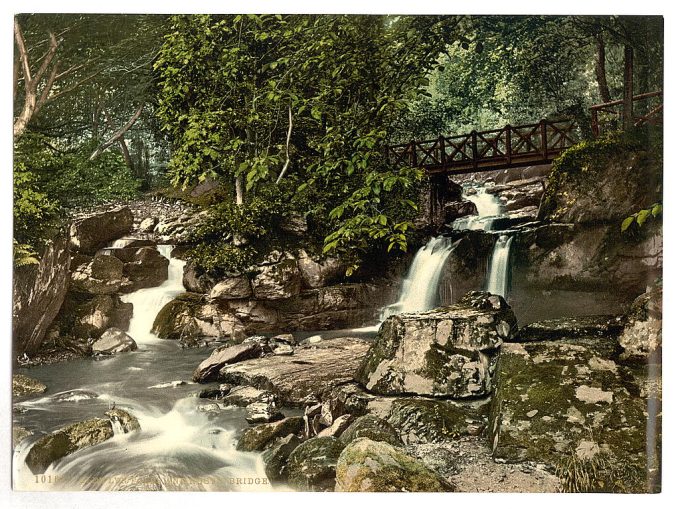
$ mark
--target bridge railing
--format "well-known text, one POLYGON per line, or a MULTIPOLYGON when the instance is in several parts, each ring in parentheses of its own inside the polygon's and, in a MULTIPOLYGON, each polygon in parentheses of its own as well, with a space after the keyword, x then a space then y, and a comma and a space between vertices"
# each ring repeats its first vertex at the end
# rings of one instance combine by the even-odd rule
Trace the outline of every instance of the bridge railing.
POLYGON ((386 149, 386 156, 391 164, 398 166, 408 166, 422 168, 429 173, 460 173, 492 170, 497 168, 546 163, 551 161, 557 154, 578 141, 576 121, 571 119, 549 121, 544 119, 537 123, 515 126, 509 125, 501 129, 474 131, 468 134, 427 140, 389 146, 386 149))
MULTIPOLYGON (((595 105, 590 107, 591 115, 591 125, 594 136, 598 138, 603 131, 621 129, 623 125, 623 99, 595 105)), ((660 124, 663 120, 663 91, 656 91, 633 96, 634 117, 633 121, 636 126, 644 124, 660 124)))

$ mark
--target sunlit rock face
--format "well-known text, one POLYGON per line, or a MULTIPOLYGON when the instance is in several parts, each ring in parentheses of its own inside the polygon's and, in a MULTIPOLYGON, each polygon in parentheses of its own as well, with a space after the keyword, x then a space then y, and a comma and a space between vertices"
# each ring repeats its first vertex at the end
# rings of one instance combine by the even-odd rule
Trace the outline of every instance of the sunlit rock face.
POLYGON ((500 345, 516 331, 516 318, 502 297, 483 292, 470 292, 455 305, 426 312, 397 315, 388 318, 381 327, 378 337, 356 375, 356 379, 373 393, 387 395, 411 394, 460 398, 489 395, 492 389, 492 378, 500 345))

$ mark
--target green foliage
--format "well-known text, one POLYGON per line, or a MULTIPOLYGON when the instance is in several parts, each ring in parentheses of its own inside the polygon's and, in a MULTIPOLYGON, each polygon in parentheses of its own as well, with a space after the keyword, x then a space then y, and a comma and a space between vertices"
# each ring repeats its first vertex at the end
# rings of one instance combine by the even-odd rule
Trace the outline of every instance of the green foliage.
POLYGON ((634 224, 641 228, 650 218, 658 218, 662 213, 663 208, 661 203, 656 203, 647 209, 643 209, 625 218, 621 224, 621 233, 626 232, 634 224))
POLYGON ((230 243, 212 242, 204 242, 198 244, 188 252, 189 258, 195 262, 198 267, 214 277, 218 278, 230 275, 239 274, 243 272, 255 262, 256 251, 251 247, 247 246, 239 248, 230 243))
POLYGON ((30 245, 26 244, 19 243, 15 240, 13 240, 13 251, 14 267, 20 267, 30 265, 39 264, 40 262, 38 258, 38 255, 30 245))
POLYGON ((422 76, 457 30, 459 17, 306 16, 237 15, 233 16, 174 16, 172 31, 168 34, 155 66, 160 76, 158 116, 174 143, 170 171, 174 184, 185 186, 214 175, 243 180, 248 196, 258 196, 266 186, 297 188, 298 192, 279 191, 299 213, 316 220, 319 236, 326 239, 325 252, 348 255, 378 246, 403 248, 410 224, 412 192, 420 174, 413 169, 396 175, 386 166, 382 149, 389 138, 389 130, 408 103, 427 85, 422 76), (294 200, 302 192, 309 200, 294 200))
MULTIPOLYGON (((55 202, 49 199, 47 195, 40 189, 38 176, 27 168, 24 162, 16 162, 14 169, 13 210, 15 243, 18 241, 18 246, 22 246, 21 250, 26 254, 33 252, 34 246, 41 243, 44 234, 54 217, 56 206, 55 202)), ((17 244, 15 244, 15 254, 17 249, 17 244)))

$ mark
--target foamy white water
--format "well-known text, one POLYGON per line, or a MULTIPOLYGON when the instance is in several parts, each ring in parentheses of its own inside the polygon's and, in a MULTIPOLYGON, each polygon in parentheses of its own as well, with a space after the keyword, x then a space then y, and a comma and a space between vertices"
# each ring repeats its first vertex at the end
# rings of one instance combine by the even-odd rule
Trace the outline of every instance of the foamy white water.
POLYGON ((506 297, 509 279, 509 272, 510 252, 512 241, 512 237, 507 235, 500 235, 497 239, 494 248, 487 276, 486 289, 490 293, 506 297))
POLYGON ((480 230, 489 231, 493 223, 493 219, 501 215, 503 211, 503 207, 496 195, 488 193, 485 187, 480 186, 472 188, 477 191, 472 194, 465 194, 464 198, 469 201, 474 203, 479 214, 464 217, 458 219, 453 222, 453 228, 457 230, 480 230))
POLYGON ((121 301, 133 304, 133 315, 127 333, 139 344, 147 344, 159 341, 156 335, 151 333, 153 323, 158 313, 164 306, 178 295, 186 291, 183 284, 183 273, 186 262, 170 256, 173 246, 169 245, 156 246, 161 255, 169 259, 168 278, 164 283, 157 287, 141 289, 121 297, 121 301))

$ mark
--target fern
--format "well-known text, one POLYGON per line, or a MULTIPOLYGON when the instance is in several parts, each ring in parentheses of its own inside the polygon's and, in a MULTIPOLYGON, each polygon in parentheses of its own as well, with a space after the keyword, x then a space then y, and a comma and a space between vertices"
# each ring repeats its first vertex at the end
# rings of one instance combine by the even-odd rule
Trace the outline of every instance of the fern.
POLYGON ((40 263, 37 252, 28 244, 19 243, 15 239, 13 242, 13 255, 15 267, 19 267, 38 264, 40 263))

